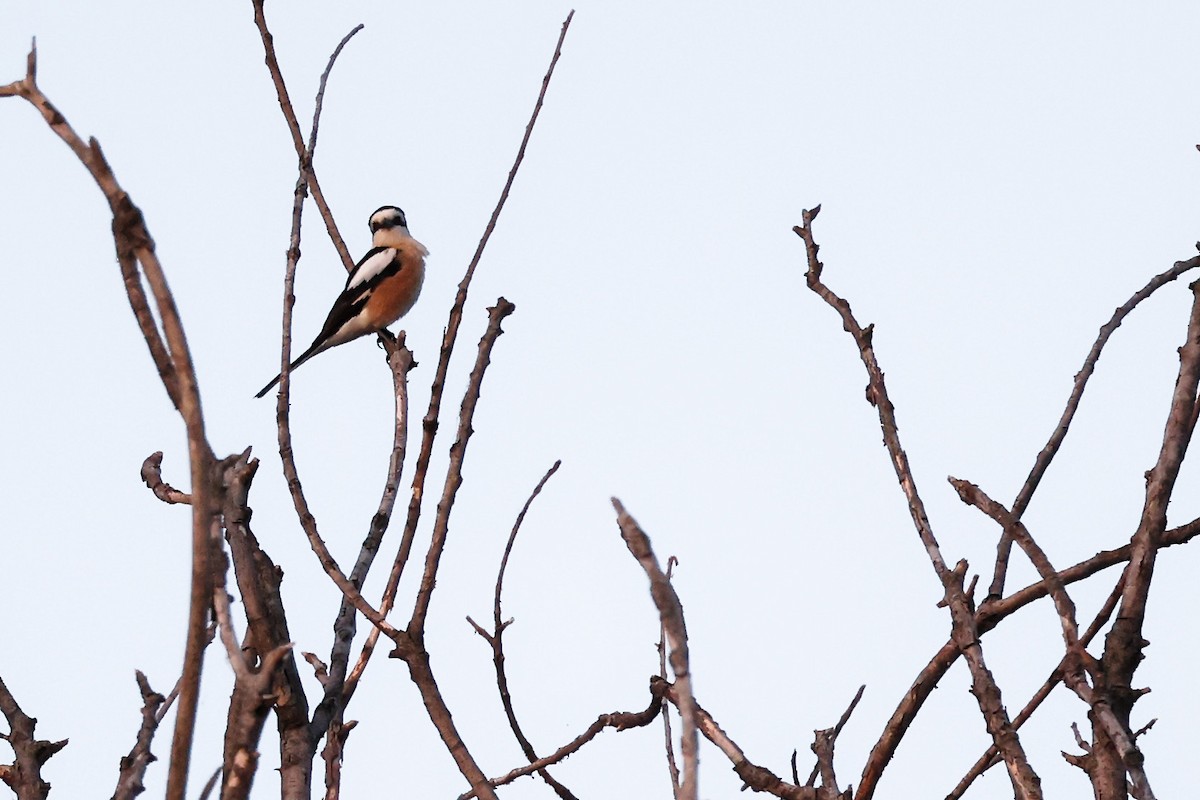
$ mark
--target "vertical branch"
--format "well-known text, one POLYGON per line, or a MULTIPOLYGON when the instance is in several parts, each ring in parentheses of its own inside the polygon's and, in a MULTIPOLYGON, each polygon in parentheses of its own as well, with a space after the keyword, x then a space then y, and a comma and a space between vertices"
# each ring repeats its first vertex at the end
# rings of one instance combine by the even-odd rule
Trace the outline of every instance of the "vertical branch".
POLYGON ((1125 771, 1131 778, 1133 795, 1143 800, 1154 797, 1142 765, 1144 757, 1136 745, 1130 722, 1132 707, 1142 692, 1132 688, 1132 679, 1147 644, 1142 635, 1147 603, 1157 555, 1166 526, 1167 507, 1195 428, 1197 407, 1197 391, 1200 384, 1200 285, 1199 281, 1192 284, 1193 300, 1185 344, 1179 349, 1180 365, 1159 457, 1148 474, 1144 506, 1139 525, 1132 539, 1132 550, 1120 606, 1112 629, 1106 638, 1098 689, 1102 693, 1101 702, 1096 705, 1093 726, 1096 744, 1111 742, 1112 747, 1095 747, 1100 778, 1119 789, 1125 771), (1105 715, 1109 710, 1116 720, 1106 720, 1105 715))
POLYGON ((194 368, 179 314, 142 214, 119 184, 94 137, 86 145, 36 84, 36 49, 30 49, 25 79, 0 88, 0 96, 20 96, 37 108, 53 132, 65 142, 85 166, 105 196, 113 216, 112 227, 114 242, 128 297, 167 392, 181 416, 187 432, 192 483, 192 561, 190 603, 183 672, 168 781, 167 800, 183 800, 199 692, 207 615, 212 593, 208 531, 218 505, 217 490, 212 481, 214 457, 205 435, 202 409, 194 368), (162 330, 161 336, 153 324, 153 316, 138 277, 139 266, 155 303, 162 330))
POLYGON ((673 688, 681 718, 681 751, 684 764, 683 775, 678 794, 679 800, 695 800, 698 796, 698 713, 691 683, 688 644, 682 605, 673 587, 659 566, 648 537, 616 498, 612 498, 622 537, 631 553, 638 561, 650 580, 652 597, 659 612, 661 625, 665 628, 670 645, 670 661, 675 680, 673 688))
MULTIPOLYGON (((675 755, 674 744, 668 702, 664 699, 663 712, 664 746, 669 776, 671 781, 672 793, 674 800, 679 800, 680 792, 680 772, 675 755)), ((667 673, 667 667, 666 626, 660 622, 660 638, 657 644, 657 650, 659 657, 659 676, 664 682, 669 680, 667 673)), ((666 578, 671 582, 674 566, 679 563, 675 556, 670 556, 667 563, 666 578)))

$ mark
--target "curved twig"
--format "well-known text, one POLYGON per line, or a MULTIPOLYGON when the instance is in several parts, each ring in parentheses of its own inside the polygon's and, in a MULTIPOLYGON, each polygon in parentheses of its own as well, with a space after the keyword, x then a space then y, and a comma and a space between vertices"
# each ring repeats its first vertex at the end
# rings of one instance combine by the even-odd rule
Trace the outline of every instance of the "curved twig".
MULTIPOLYGON (((662 706, 662 694, 666 689, 665 683, 656 677, 651 682, 651 701, 649 706, 641 712, 614 712, 600 715, 583 733, 554 752, 530 764, 514 769, 502 777, 489 780, 488 785, 493 788, 505 785, 541 769, 558 763, 574 753, 603 730, 610 727, 618 731, 647 726, 657 716, 662 706)), ((467 800, 478 795, 474 791, 470 791, 459 796, 458 800, 467 800)))
MULTIPOLYGON (((498 692, 511 729, 527 759, 532 763, 539 759, 531 743, 526 736, 517 720, 507 679, 503 646, 503 633, 511 622, 502 620, 502 588, 509 558, 522 523, 530 507, 545 485, 561 466, 561 460, 557 460, 543 476, 532 491, 518 515, 510 532, 500 563, 495 586, 493 612, 493 631, 489 633, 467 616, 467 620, 492 649, 498 692)), ((574 795, 544 768, 538 770, 539 777, 563 800, 576 800, 574 795)))
MULTIPOLYGON (((1012 505, 1012 515, 1018 519, 1022 516, 1067 434, 1088 382, 1094 372, 1101 354, 1110 337, 1137 306, 1159 289, 1187 272, 1200 266, 1200 255, 1184 261, 1176 262, 1171 268, 1157 275, 1116 309, 1109 321, 1102 326, 1080 370, 1075 375, 1073 388, 1059 421, 1046 444, 1039 453, 1031 470, 1012 505)), ((988 600, 1003 596, 1011 539, 1005 532, 999 540, 992 584, 989 589, 988 600)))
POLYGON ((176 489, 162 479, 161 466, 164 455, 162 451, 156 451, 144 460, 140 473, 141 479, 158 499, 168 504, 191 504, 192 500, 191 495, 176 489))

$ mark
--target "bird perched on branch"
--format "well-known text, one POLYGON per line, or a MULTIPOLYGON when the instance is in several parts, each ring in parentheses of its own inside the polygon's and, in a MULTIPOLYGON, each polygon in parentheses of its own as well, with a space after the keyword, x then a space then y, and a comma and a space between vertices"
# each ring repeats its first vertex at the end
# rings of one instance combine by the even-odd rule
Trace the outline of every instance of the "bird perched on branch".
MULTIPOLYGON (((396 206, 384 206, 375 211, 368 220, 373 236, 373 248, 363 256, 349 276, 345 288, 335 302, 320 332, 307 350, 291 363, 289 372, 323 351, 368 334, 381 331, 409 311, 419 296, 424 276, 424 260, 429 251, 409 234, 404 212, 396 206)), ((282 374, 270 381, 255 397, 261 398, 280 381, 282 374)))

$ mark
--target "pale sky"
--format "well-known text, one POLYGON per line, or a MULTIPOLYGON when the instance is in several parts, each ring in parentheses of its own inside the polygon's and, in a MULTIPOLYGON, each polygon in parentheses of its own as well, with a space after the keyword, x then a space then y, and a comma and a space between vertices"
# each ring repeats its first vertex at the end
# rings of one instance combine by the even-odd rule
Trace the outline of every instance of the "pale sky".
MULTIPOLYGON (((517 304, 492 357, 431 615, 428 645, 455 722, 489 776, 523 764, 497 701, 489 649, 463 618, 489 619, 496 566, 516 512, 555 458, 564 463, 528 516, 506 578, 508 668, 518 714, 537 749, 550 752, 605 712, 645 708, 658 628, 645 577, 621 541, 608 497, 618 495, 650 535, 660 559, 676 555, 697 697, 754 761, 786 777, 793 747, 807 775, 813 729, 832 726, 861 683, 867 693, 838 743, 838 779, 857 785, 866 754, 905 690, 950 632, 939 585, 911 524, 881 439, 856 349, 833 312, 804 286, 804 250, 791 228, 816 203, 826 280, 874 330, 903 439, 945 556, 990 578, 997 528, 958 500, 944 477, 965 477, 1008 505, 1054 426, 1098 327, 1153 275, 1197 253, 1200 5, 1094 3, 646 3, 581 1, 517 184, 473 284, 447 394, 431 485, 439 488, 457 409, 486 313, 500 294, 517 304)), ((28 103, 0 101, 0 241, 6 390, 0 400, 3 642, 0 673, 46 739, 72 739, 44 771, 59 798, 109 793, 140 721, 135 667, 165 693, 181 668, 190 548, 188 510, 159 503, 138 480, 143 458, 163 449, 166 480, 187 488, 185 440, 124 299, 102 194, 28 103)), ((183 4, 10 0, 0 8, 0 84, 22 77, 31 36, 38 36, 40 85, 82 136, 97 136, 120 182, 144 212, 183 314, 217 455, 252 447, 262 461, 251 496, 254 532, 285 573, 284 596, 297 649, 328 656, 338 596, 301 535, 279 468, 273 401, 252 396, 278 369, 283 270, 296 160, 265 68, 249 2, 183 4)), ((398 204, 431 254, 422 299, 401 324, 421 366, 411 375, 415 442, 452 296, 500 192, 569 4, 284 3, 266 9, 294 102, 305 120, 330 50, 361 21, 329 84, 316 167, 354 254, 368 248, 367 215, 381 204, 398 204)), ((1144 473, 1156 459, 1191 300, 1184 280, 1160 290, 1112 338, 1066 444, 1024 519, 1059 569, 1129 541, 1140 512, 1144 473)), ((351 562, 379 500, 390 442, 390 378, 369 338, 320 355, 292 379, 293 433, 304 489, 335 557, 351 562)), ((1135 724, 1160 720, 1141 743, 1158 797, 1186 796, 1200 700, 1192 675, 1200 555, 1194 545, 1163 552, 1153 589, 1135 724)), ((348 743, 343 797, 454 797, 465 788, 398 661, 377 657, 347 715, 361 721, 348 743)), ((944 796, 990 743, 960 663, 931 698, 880 784, 878 797, 944 796)), ((659 723, 638 732, 608 732, 553 773, 581 797, 670 797, 659 723)), ((985 653, 1014 715, 1062 656, 1058 619, 1043 600, 984 638, 985 653)), ((1061 688, 1020 735, 1049 797, 1090 797, 1084 777, 1061 759, 1087 709, 1061 688)), ((311 341, 345 277, 310 204, 297 286, 296 342, 311 341)), ((219 763, 230 670, 217 644, 206 663, 191 796, 219 763)), ((722 754, 702 746, 701 796, 734 797, 741 785, 722 754)), ((1196 469, 1185 465, 1168 518, 1176 526, 1200 514, 1196 469)), ((1071 591, 1085 625, 1117 578, 1115 568, 1071 591)), ((254 797, 278 796, 271 721, 254 797)), ((164 789, 171 724, 156 739, 147 797, 164 789)), ((972 797, 1012 796, 1001 768, 979 782, 972 797)), ((513 799, 553 796, 530 778, 502 792, 513 799)), ((1010 589, 1035 580, 1027 561, 1014 555, 1010 589)))

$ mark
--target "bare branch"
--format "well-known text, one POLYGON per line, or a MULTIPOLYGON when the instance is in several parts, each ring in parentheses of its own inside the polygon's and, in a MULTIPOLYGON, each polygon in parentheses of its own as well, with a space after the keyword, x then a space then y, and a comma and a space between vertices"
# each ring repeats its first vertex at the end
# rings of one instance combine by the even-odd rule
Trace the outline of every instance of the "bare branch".
POLYGON ((135 676, 143 700, 142 721, 135 743, 129 754, 121 759, 119 779, 112 800, 131 800, 144 791, 143 779, 148 765, 157 759, 150 751, 151 742, 161 719, 160 710, 167 704, 167 698, 152 690, 144 674, 140 671, 136 671, 135 676))
POLYGON ((973 606, 963 584, 967 565, 962 561, 951 571, 943 558, 917 487, 907 456, 901 445, 894 408, 887 391, 884 375, 873 349, 873 324, 863 328, 853 315, 849 303, 837 295, 820 280, 824 266, 818 258, 819 248, 812 234, 812 223, 821 209, 818 205, 815 209, 802 211, 803 224, 793 229, 805 244, 808 266, 806 280, 809 287, 839 314, 845 330, 851 334, 868 375, 867 400, 877 409, 885 444, 919 538, 943 587, 953 623, 952 638, 966 659, 972 676, 972 691, 978 703, 988 731, 1003 755, 1018 797, 1036 800, 1041 797, 1040 780, 1030 765, 1003 704, 1001 692, 985 662, 973 606))
POLYGON ((167 789, 167 800, 183 800, 202 671, 202 651, 205 644, 206 617, 211 597, 209 558, 209 523, 216 511, 215 487, 211 485, 214 457, 205 435, 202 410, 194 367, 179 313, 141 212, 118 182, 94 137, 86 145, 36 84, 36 49, 30 49, 25 79, 9 85, 0 96, 21 96, 37 108, 53 132, 64 141, 90 173, 105 196, 113 216, 112 228, 116 253, 130 304, 170 400, 180 413, 187 431, 193 495, 192 510, 192 561, 190 602, 184 666, 167 789), (149 286, 162 327, 161 335, 141 283, 143 275, 149 286))
MULTIPOLYGON (((495 585, 493 615, 494 621, 493 630, 490 634, 468 617, 468 621, 484 640, 492 647, 498 692, 511 729, 527 759, 532 763, 539 759, 531 743, 524 733, 517 719, 507 679, 503 646, 503 634, 509 623, 502 620, 502 588, 509 558, 522 523, 530 507, 545 485, 561 466, 561 460, 557 460, 536 485, 518 515, 510 532, 501 560, 495 585)), ((545 769, 539 769, 538 773, 545 783, 563 800, 575 800, 575 795, 566 787, 559 782, 545 769)))
MULTIPOLYGON (((870 800, 878 781, 919 710, 960 654, 952 640, 945 643, 920 672, 897 706, 868 758, 856 795, 856 800, 870 800)), ((980 635, 989 631, 1010 615, 1050 593, 1046 583, 1040 580, 1003 599, 983 606, 977 614, 980 635)), ((1065 585, 1085 579, 1107 568, 1129 560, 1131 544, 1119 548, 1102 552, 1059 573, 1059 577, 1065 585)), ((1200 533, 1200 518, 1166 532, 1162 540, 1163 547, 1188 543, 1200 533)))
MULTIPOLYGON (((822 778, 823 785, 836 791, 837 783, 833 776, 833 751, 837 737, 849 719, 864 694, 866 687, 864 683, 859 689, 847 708, 833 728, 822 731, 817 731, 817 741, 814 742, 813 749, 818 758, 818 762, 814 767, 806 784, 813 787, 819 774, 822 778), (821 773, 828 770, 828 776, 821 773)), ((795 773, 794 761, 795 751, 793 757, 793 773, 795 773)))
MULTIPOLYGON (((515 769, 500 778, 488 780, 489 788, 502 786, 559 762, 576 752, 605 728, 612 728, 618 731, 647 726, 657 716, 662 706, 662 697, 667 685, 659 679, 655 678, 651 680, 651 701, 649 706, 641 712, 614 712, 600 715, 584 732, 568 743, 549 755, 527 765, 515 769)), ((473 790, 459 796, 458 800, 468 800, 478 794, 473 790)))
POLYGON ((0 677, 0 711, 8 721, 9 733, 0 737, 6 740, 14 751, 15 759, 13 765, 0 765, 0 779, 16 793, 18 800, 45 800, 52 786, 42 778, 41 769, 48 759, 68 745, 68 739, 52 742, 35 739, 35 729, 37 720, 25 714, 0 677))
MULTIPOLYGON (((662 716, 664 732, 664 742, 667 765, 671 781, 673 797, 678 800, 680 791, 680 771, 677 764, 670 718, 669 708, 665 707, 666 702, 664 698, 664 707, 662 716)), ((659 677, 664 681, 668 681, 667 662, 666 630, 665 625, 660 622, 660 639, 656 646, 659 657, 659 677)), ((669 582, 673 577, 673 569, 678 563, 678 559, 674 556, 669 556, 667 564, 666 577, 669 582)))
MULTIPOLYGON (((410 554, 421 512, 421 507, 433 444, 439 424, 440 409, 451 355, 453 351, 472 279, 510 192, 541 109, 573 15, 573 10, 565 19, 533 110, 507 180, 475 252, 459 285, 447 322, 431 389, 430 403, 422 422, 423 432, 421 447, 417 458, 404 530, 380 606, 386 612, 392 607, 401 577, 410 554)), ((374 640, 369 638, 354 672, 360 675, 373 651, 374 640)))
POLYGON ((489 310, 489 321, 478 347, 476 362, 470 376, 460 411, 456 440, 450 448, 450 458, 442 496, 438 504, 431 543, 426 555, 425 568, 411 618, 407 627, 409 635, 419 641, 423 638, 425 621, 431 601, 441 556, 448 538, 449 520, 457 492, 462 483, 462 472, 467 446, 473 431, 472 421, 479 399, 483 380, 495 342, 502 333, 501 322, 515 311, 515 305, 501 296, 489 310))
POLYGON ((1106 640, 1102 661, 1103 667, 1098 676, 1093 734, 1098 744, 1104 744, 1097 722, 1114 748, 1100 747, 1095 748, 1101 782, 1120 788, 1121 773, 1128 771, 1133 797, 1145 800, 1154 797, 1143 767, 1144 757, 1135 742, 1130 723, 1132 707, 1141 693, 1132 688, 1132 679, 1147 644, 1142 635, 1147 601, 1157 556, 1167 521, 1167 507, 1194 431, 1200 378, 1200 280, 1189 285, 1194 295, 1185 344, 1179 349, 1180 365, 1159 456, 1153 468, 1148 472, 1145 501, 1139 525, 1131 541, 1132 549, 1121 602, 1113 627, 1106 640))
POLYGON ((1091 692, 1082 673, 1081 651, 1078 645, 1078 629, 1075 606, 1067 592, 1064 584, 1043 550, 1037 544, 1023 523, 976 485, 950 476, 949 481, 963 502, 976 507, 999 524, 1005 532, 1005 536, 1016 540, 1048 587, 1060 619, 1066 651, 1067 670, 1065 679, 1068 686, 1086 702, 1091 703, 1091 692))
MULTIPOLYGON (((1064 656, 1059 663, 1013 721, 1014 728, 1019 729, 1032 715, 1057 685, 1061 682, 1068 657, 1064 656)), ((974 780, 1000 761, 997 748, 993 744, 977 761, 958 784, 947 796, 946 800, 957 800, 963 796, 974 780)), ((1120 597, 1123 586, 1123 577, 1116 585, 1088 628, 1079 639, 1080 646, 1085 647, 1091 642, 1111 616, 1120 597)))
POLYGON ((676 704, 681 716, 681 750, 684 763, 682 779, 678 796, 682 800, 695 800, 698 796, 698 768, 697 711, 692 692, 686 627, 681 603, 673 587, 661 569, 651 546, 649 538, 616 498, 612 498, 622 537, 631 553, 638 561, 650 580, 652 597, 659 612, 661 625, 665 628, 670 647, 669 659, 675 678, 673 690, 678 699, 676 704))
MULTIPOLYGON (((353 267, 354 261, 337 227, 332 213, 320 187, 312 162, 315 139, 315 124, 309 147, 305 146, 304 139, 275 54, 273 40, 265 19, 264 0, 253 0, 255 22, 264 46, 265 62, 275 86, 278 100, 293 141, 294 148, 300 161, 300 171, 326 224, 327 232, 348 271, 353 267)), ((334 52, 322 80, 322 94, 318 96, 323 98, 323 86, 333 62, 348 40, 361 29, 361 24, 345 36, 334 52)), ((320 104, 315 111, 319 114, 320 104)))
MULTIPOLYGON (((1087 384, 1110 337, 1136 307, 1160 288, 1173 281, 1185 273, 1200 266, 1200 256, 1177 262, 1169 269, 1157 275, 1119 307, 1107 323, 1102 326, 1080 370, 1075 376, 1073 388, 1061 418, 1046 444, 1039 453, 1028 476, 1012 506, 1012 515, 1018 519, 1022 516, 1066 436, 1087 384)), ((999 541, 993 581, 989 590, 988 600, 997 599, 1003 595, 1011 541, 1007 534, 1003 534, 999 541)))
POLYGON ((403 659, 409 668, 411 678, 418 689, 431 719, 460 770, 475 792, 487 800, 495 795, 485 776, 461 739, 430 666, 428 652, 424 645, 424 624, 431 600, 441 556, 448 538, 450 514, 457 491, 462 482, 462 467, 468 441, 473 431, 471 423, 480 394, 482 382, 496 340, 502 332, 500 325, 505 318, 515 310, 515 306, 501 296, 489 311, 489 324, 479 343, 476 362, 470 376, 461 408, 457 439, 451 449, 444 490, 440 502, 419 591, 412 616, 402 636, 389 634, 396 644, 392 656, 403 659))
POLYGON ((180 491, 163 481, 161 473, 161 465, 164 455, 162 451, 156 451, 144 460, 140 474, 143 481, 158 499, 168 504, 191 504, 192 498, 190 494, 180 491))
MULTIPOLYGON (((829 800, 833 797, 839 797, 808 786, 799 786, 785 782, 768 769, 751 763, 741 749, 726 733, 708 712, 692 699, 699 731, 729 759, 736 774, 744 781, 746 786, 758 792, 765 792, 787 800, 829 800)), ((676 687, 668 684, 662 688, 665 698, 679 708, 681 697, 676 687)))
MULTIPOLYGON (((330 657, 331 668, 323 680, 324 696, 314 711, 310 729, 311 740, 316 743, 322 735, 328 736, 322 755, 326 763, 326 800, 335 800, 339 792, 332 783, 339 780, 342 751, 345 736, 341 734, 345 710, 357 686, 357 674, 348 678, 350 653, 357 630, 355 609, 349 601, 343 600, 334 622, 334 640, 330 657)), ((383 493, 350 575, 350 581, 360 590, 377 555, 392 517, 406 454, 408 409, 407 374, 416 366, 411 351, 406 347, 403 330, 389 348, 389 364, 393 378, 394 416, 393 441, 383 493)), ((371 634, 377 636, 378 628, 372 627, 371 634)))

